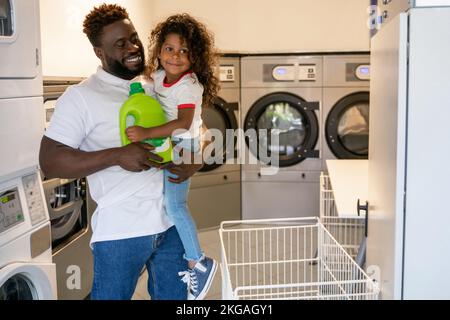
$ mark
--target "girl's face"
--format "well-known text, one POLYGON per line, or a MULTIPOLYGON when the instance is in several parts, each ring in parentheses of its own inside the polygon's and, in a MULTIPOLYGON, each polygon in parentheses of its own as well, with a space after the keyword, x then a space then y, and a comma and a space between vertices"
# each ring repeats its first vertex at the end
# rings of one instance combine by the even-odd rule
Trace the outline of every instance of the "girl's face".
POLYGON ((192 64, 189 58, 190 55, 188 47, 185 42, 179 35, 174 33, 167 34, 167 36, 163 44, 162 43, 161 51, 158 57, 160 59, 160 63, 166 72, 168 82, 171 83, 177 80, 185 73, 190 70, 192 64))

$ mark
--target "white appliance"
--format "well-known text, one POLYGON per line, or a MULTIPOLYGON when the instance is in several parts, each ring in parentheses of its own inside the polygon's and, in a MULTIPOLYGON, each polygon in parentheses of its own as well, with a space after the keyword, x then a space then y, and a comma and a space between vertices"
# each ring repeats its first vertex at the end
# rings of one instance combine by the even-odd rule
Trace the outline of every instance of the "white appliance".
POLYGON ((56 277, 55 266, 52 262, 50 224, 38 167, 39 144, 44 131, 44 119, 42 89, 42 73, 40 63, 40 39, 39 6, 38 0, 0 0, 0 56, 2 60, 0 64, 0 149, 2 153, 0 165, 0 298, 5 299, 56 299, 56 277))
POLYGON ((405 12, 411 8, 428 7, 439 7, 450 6, 450 0, 373 0, 370 2, 374 1, 378 8, 377 8, 379 16, 377 20, 378 25, 377 28, 381 27, 397 16, 400 12, 405 12))
POLYGON ((1 177, 0 183, 0 300, 51 300, 56 299, 56 268, 52 261, 50 223, 44 199, 41 178, 35 167, 23 171, 11 177, 1 177))
POLYGON ((248 135, 243 147, 245 162, 242 166, 242 215, 244 219, 301 217, 319 215, 319 180, 322 163, 320 134, 321 120, 320 104, 322 97, 322 56, 250 56, 241 58, 242 83, 241 90, 241 113, 242 127, 247 134, 251 130, 266 130, 269 136, 273 133, 279 137, 279 147, 261 135, 254 137, 248 135), (263 150, 263 155, 268 149, 271 154, 279 154, 278 172, 274 171, 266 174, 267 165, 262 162, 259 151, 263 150))
POLYGON ((450 127, 447 122, 450 117, 449 101, 450 65, 450 8, 415 8, 406 13, 401 13, 385 25, 372 40, 371 59, 371 89, 369 170, 367 266, 379 272, 382 299, 450 299, 450 279, 444 272, 450 269, 450 238, 449 233, 450 213, 444 201, 449 195, 450 168, 448 162, 450 155, 450 127))
POLYGON ((39 145, 44 129, 44 124, 42 77, 40 61, 40 39, 39 6, 38 0, 0 0, 0 60, 0 131, 2 155, 0 169, 0 177, 22 169, 31 167, 38 164, 39 145))

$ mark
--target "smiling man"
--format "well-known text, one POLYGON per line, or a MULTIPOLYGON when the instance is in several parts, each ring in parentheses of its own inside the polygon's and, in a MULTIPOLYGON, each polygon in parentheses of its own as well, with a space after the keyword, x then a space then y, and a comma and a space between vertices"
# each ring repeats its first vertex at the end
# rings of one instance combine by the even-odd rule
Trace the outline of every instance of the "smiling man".
MULTIPOLYGON (((187 289, 177 273, 188 268, 183 256, 184 250, 176 230, 166 214, 163 204, 163 174, 149 158, 158 160, 148 145, 139 143, 121 147, 118 116, 121 106, 128 97, 130 84, 135 81, 145 81, 140 75, 144 68, 145 57, 142 44, 126 10, 120 6, 104 4, 90 11, 84 22, 84 32, 88 37, 101 64, 96 73, 80 84, 69 88, 58 100, 51 124, 42 140, 40 155, 41 167, 47 177, 76 178, 87 176, 92 197, 99 205, 92 218, 93 235, 91 241, 94 258, 94 278, 91 299, 131 299, 143 265, 147 267, 149 278, 148 290, 152 299, 187 299, 187 289)), ((187 166, 175 168, 180 182, 195 173, 201 166, 187 166)))
MULTIPOLYGON (((145 65, 144 51, 143 46, 131 21, 127 18, 113 22, 105 26, 89 20, 94 13, 86 18, 84 30, 94 48, 94 52, 101 61, 104 70, 122 79, 130 80, 136 77, 136 75, 143 72, 145 65)), ((116 18, 112 15, 103 17, 108 20, 116 18)), ((118 17, 120 17, 120 11, 116 8, 118 17)))

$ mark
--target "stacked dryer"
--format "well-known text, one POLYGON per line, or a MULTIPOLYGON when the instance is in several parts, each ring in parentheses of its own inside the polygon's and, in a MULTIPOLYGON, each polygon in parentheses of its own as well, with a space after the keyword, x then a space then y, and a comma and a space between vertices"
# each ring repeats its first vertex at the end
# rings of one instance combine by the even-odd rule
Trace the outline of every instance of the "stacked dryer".
POLYGON ((247 133, 251 130, 267 130, 269 135, 273 133, 278 136, 279 145, 272 145, 270 141, 260 136, 254 141, 247 139, 242 151, 246 158, 242 167, 242 215, 244 219, 299 217, 306 216, 314 216, 319 214, 319 180, 322 161, 320 157, 321 149, 320 129, 321 123, 320 103, 322 98, 322 56, 255 56, 241 58, 242 76, 241 99, 242 105, 242 126, 247 133), (273 156, 279 156, 279 173, 266 175, 263 169, 268 166, 259 161, 257 149, 267 150, 273 156))
POLYGON ((240 78, 240 62, 239 57, 221 57, 217 74, 220 79, 221 88, 212 106, 203 108, 202 118, 206 128, 220 131, 224 138, 223 143, 219 143, 213 156, 218 159, 224 164, 214 163, 207 165, 193 177, 188 202, 189 207, 199 229, 217 227, 223 220, 236 220, 241 219, 241 198, 240 185, 241 177, 240 166, 235 158, 236 152, 234 139, 225 139, 227 130, 237 131, 239 122, 240 78))
POLYGON ((326 160, 331 159, 368 159, 369 129, 369 100, 370 72, 370 54, 343 54, 341 55, 334 55, 324 56, 323 101, 323 168, 326 169, 326 160))
POLYGON ((44 130, 42 87, 42 76, 40 52, 39 0, 1 0, 0 5, 0 146, 1 153, 0 164, 0 300, 23 300, 56 299, 56 275, 55 266, 52 262, 50 224, 38 167, 39 144, 44 130))

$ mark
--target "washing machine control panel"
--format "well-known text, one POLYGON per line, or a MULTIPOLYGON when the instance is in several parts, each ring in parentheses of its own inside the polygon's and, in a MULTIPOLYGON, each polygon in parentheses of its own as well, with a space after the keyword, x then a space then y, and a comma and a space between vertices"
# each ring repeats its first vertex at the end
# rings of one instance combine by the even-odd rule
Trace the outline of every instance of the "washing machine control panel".
POLYGON ((272 75, 275 80, 280 81, 294 81, 295 79, 295 65, 279 65, 281 66, 276 66, 273 68, 272 75))
POLYGON ((48 215, 42 190, 41 179, 37 171, 32 173, 28 172, 22 175, 20 174, 13 178, 0 184, 0 234, 16 226, 25 230, 34 226, 43 221, 48 220, 48 215))
POLYGON ((219 69, 219 77, 221 82, 234 82, 235 80, 235 67, 232 65, 226 66, 228 65, 221 65, 219 69))
POLYGON ((282 65, 273 67, 272 76, 274 80, 281 81, 316 81, 316 69, 317 71, 316 65, 309 64, 307 65, 282 65))
POLYGON ((33 226, 40 222, 44 221, 47 217, 45 206, 43 199, 43 195, 41 191, 41 180, 37 174, 31 174, 22 178, 22 181, 26 197, 27 204, 31 220, 33 226))
POLYGON ((19 193, 18 188, 15 188, 0 192, 0 233, 24 221, 24 217, 20 201, 19 193))
POLYGON ((370 80, 370 65, 366 64, 362 65, 360 65, 356 67, 355 74, 356 78, 357 78, 360 80, 370 80))
POLYGON ((299 65, 299 81, 315 81, 316 79, 316 66, 314 65, 299 65))

